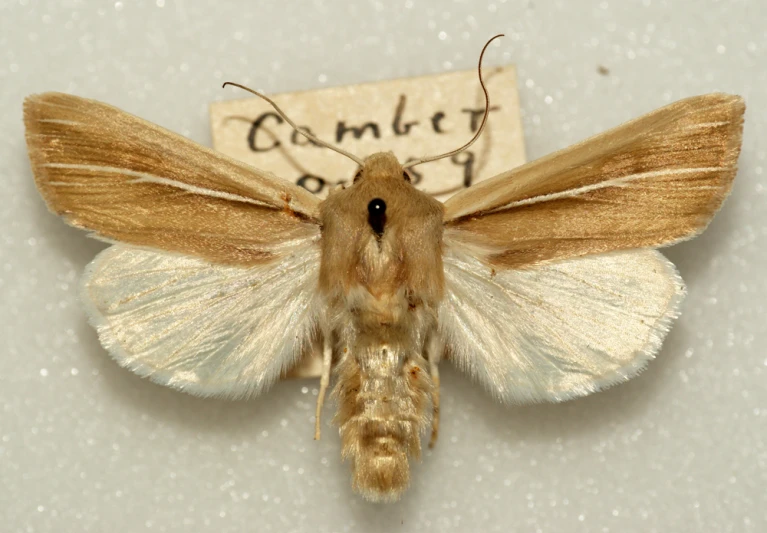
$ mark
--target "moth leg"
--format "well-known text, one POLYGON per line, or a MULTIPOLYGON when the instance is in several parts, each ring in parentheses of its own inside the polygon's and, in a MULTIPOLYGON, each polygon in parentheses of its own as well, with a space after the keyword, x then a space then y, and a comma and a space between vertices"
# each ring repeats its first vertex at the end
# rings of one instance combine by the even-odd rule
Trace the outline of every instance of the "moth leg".
POLYGON ((434 334, 429 342, 427 350, 427 357, 430 368, 430 374, 432 381, 432 430, 429 444, 429 448, 434 448, 438 437, 439 429, 440 401, 440 383, 438 367, 444 348, 441 340, 438 335, 434 334))
POLYGON ((430 368, 430 372, 433 384, 432 393, 432 405, 433 409, 432 418, 432 430, 429 444, 429 448, 434 448, 438 437, 439 427, 439 422, 440 384, 438 369, 438 362, 433 359, 429 359, 430 368))
POLYGON ((332 349, 330 343, 326 339, 323 351, 323 365, 320 384, 320 388, 317 401, 316 410, 315 435, 314 439, 319 441, 321 434, 321 413, 327 389, 329 385, 332 359, 332 349))

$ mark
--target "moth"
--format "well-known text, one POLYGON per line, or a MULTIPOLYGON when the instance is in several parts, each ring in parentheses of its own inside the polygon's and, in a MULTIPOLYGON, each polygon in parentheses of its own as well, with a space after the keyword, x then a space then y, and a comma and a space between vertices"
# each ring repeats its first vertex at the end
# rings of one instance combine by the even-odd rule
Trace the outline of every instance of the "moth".
POLYGON ((401 164, 392 153, 376 153, 363 159, 333 146, 360 166, 350 186, 336 188, 324 201, 279 177, 246 165, 106 104, 56 92, 27 97, 24 106, 27 146, 37 186, 49 208, 71 224, 111 243, 87 268, 81 284, 82 301, 103 345, 118 363, 158 383, 200 396, 253 397, 263 392, 314 348, 322 349, 323 366, 314 437, 319 438, 320 412, 333 374, 343 457, 351 463, 353 489, 370 501, 396 501, 410 483, 409 460, 420 457, 422 435, 431 429, 431 446, 437 440, 439 420, 439 362, 446 358, 504 403, 559 402, 593 393, 634 376, 653 358, 678 311, 685 289, 675 267, 655 249, 690 238, 703 231, 731 190, 741 143, 744 103, 738 95, 710 94, 681 100, 595 137, 465 189, 443 203, 413 187, 407 169, 456 152, 401 164))

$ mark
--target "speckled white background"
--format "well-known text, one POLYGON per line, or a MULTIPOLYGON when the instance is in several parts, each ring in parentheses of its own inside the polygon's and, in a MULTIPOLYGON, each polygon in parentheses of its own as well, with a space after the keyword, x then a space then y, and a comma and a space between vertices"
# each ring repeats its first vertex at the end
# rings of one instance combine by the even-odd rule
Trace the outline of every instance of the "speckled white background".
POLYGON ((766 308, 767 162, 767 9, 762 1, 530 1, 230 2, 165 0, 102 2, 25 0, 0 3, 0 172, 2 187, 0 247, 0 528, 3 532, 160 531, 292 531, 757 532, 767 531, 767 333, 766 308), (222 80, 232 79, 275 92, 472 68, 484 39, 501 30, 509 36, 488 55, 488 64, 517 63, 529 158, 537 157, 681 97, 719 89, 744 95, 748 105, 741 168, 732 196, 703 237, 666 250, 690 286, 683 313, 657 359, 643 375, 627 384, 570 404, 512 408, 498 406, 456 372, 444 369, 442 441, 414 470, 414 486, 401 503, 385 506, 368 505, 350 492, 347 467, 340 463, 338 437, 330 430, 318 444, 312 440, 314 382, 286 382, 251 403, 203 400, 161 388, 118 368, 103 351, 76 300, 76 278, 101 246, 48 214, 35 190, 26 158, 21 121, 21 98, 34 91, 61 90, 101 99, 209 145, 207 106, 211 100, 242 96, 220 90, 222 80))

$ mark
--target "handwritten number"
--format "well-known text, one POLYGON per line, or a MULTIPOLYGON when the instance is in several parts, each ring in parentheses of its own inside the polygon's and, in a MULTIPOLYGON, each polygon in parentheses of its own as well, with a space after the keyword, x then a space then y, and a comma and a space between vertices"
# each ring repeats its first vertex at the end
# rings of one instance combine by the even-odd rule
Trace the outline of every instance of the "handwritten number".
POLYGON ((461 153, 453 155, 451 158, 451 162, 455 164, 463 167, 463 186, 467 188, 471 186, 473 181, 473 170, 475 157, 473 152, 467 150, 461 153))
POLYGON ((322 177, 316 176, 309 174, 305 174, 298 179, 296 183, 308 191, 312 193, 317 194, 321 192, 325 187, 328 183, 322 177))

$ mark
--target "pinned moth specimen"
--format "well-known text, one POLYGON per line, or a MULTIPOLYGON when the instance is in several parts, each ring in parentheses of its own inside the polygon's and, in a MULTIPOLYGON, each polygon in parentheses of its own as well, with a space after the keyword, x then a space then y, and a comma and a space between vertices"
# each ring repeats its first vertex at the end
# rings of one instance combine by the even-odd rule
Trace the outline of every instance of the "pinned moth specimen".
POLYGON ((24 106, 27 144, 36 183, 49 208, 71 224, 113 244, 87 267, 81 287, 82 300, 105 348, 122 365, 159 383, 201 396, 252 397, 264 391, 318 345, 324 358, 317 412, 316 438, 323 399, 333 375, 343 455, 351 463, 353 488, 370 501, 395 501, 410 484, 409 461, 421 453, 421 436, 431 428, 431 445, 436 441, 439 417, 439 362, 445 356, 500 401, 515 404, 581 397, 633 377, 653 358, 678 311, 685 288, 674 266, 654 249, 694 237, 705 228, 730 191, 740 150, 744 103, 737 95, 709 94, 679 101, 590 139, 467 188, 442 203, 411 185, 407 169, 455 152, 401 164, 392 153, 375 153, 363 159, 331 146, 360 165, 351 185, 334 190, 324 201, 293 184, 215 152, 109 105, 65 94, 49 93, 27 97, 24 106))

